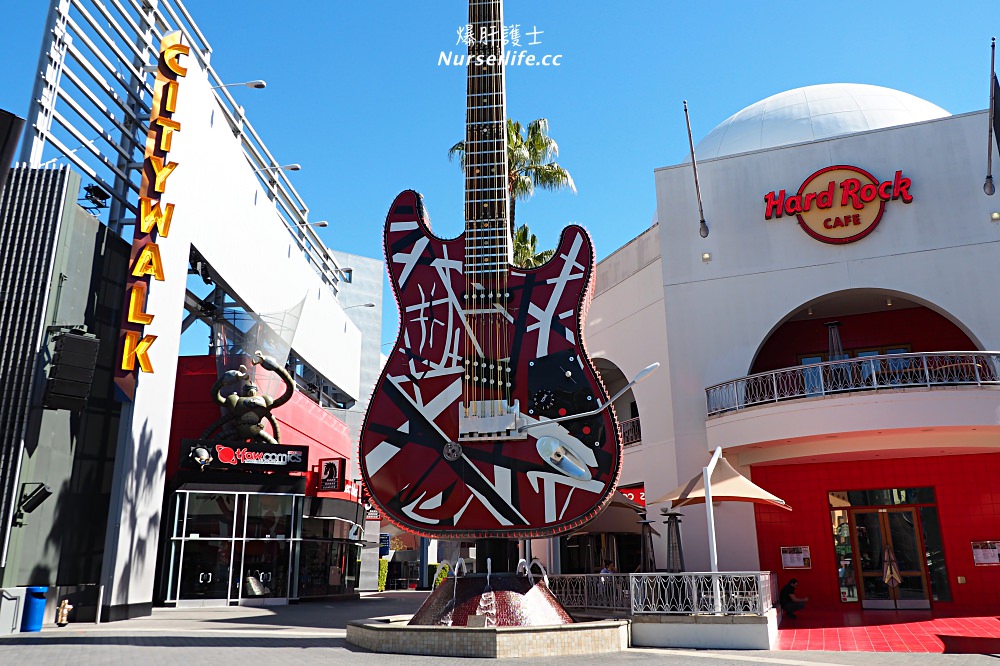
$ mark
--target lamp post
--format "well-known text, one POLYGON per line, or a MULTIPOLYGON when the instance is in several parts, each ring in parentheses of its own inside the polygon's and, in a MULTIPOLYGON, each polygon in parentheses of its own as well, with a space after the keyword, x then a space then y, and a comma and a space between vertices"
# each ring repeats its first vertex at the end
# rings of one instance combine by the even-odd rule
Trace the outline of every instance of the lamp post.
POLYGON ((359 308, 357 307, 366 308, 372 308, 376 307, 376 304, 372 302, 368 302, 368 303, 352 305, 343 308, 344 311, 354 308, 359 308))
POLYGON ((253 81, 217 85, 212 87, 213 90, 232 87, 246 87, 254 89, 262 89, 266 88, 266 82, 262 80, 252 80, 253 81))
POLYGON ((266 172, 279 170, 284 171, 301 171, 301 165, 297 163, 291 163, 293 164, 281 165, 276 165, 255 169, 254 173, 266 172))

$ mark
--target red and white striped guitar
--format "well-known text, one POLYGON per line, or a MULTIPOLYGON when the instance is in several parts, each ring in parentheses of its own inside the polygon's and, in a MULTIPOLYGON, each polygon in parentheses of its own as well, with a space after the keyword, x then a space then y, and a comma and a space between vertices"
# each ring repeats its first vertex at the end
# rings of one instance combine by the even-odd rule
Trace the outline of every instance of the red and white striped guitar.
POLYGON ((360 439, 360 461, 365 483, 373 499, 390 521, 420 535, 448 538, 519 538, 552 536, 583 524, 601 510, 616 487, 620 469, 621 449, 618 424, 602 384, 583 346, 582 329, 593 286, 594 254, 588 233, 578 225, 565 228, 553 259, 535 270, 514 268, 508 219, 509 201, 501 0, 469 1, 470 34, 465 155, 465 232, 453 241, 433 236, 418 192, 406 191, 396 197, 388 213, 384 238, 385 254, 401 322, 399 335, 371 399, 360 439))

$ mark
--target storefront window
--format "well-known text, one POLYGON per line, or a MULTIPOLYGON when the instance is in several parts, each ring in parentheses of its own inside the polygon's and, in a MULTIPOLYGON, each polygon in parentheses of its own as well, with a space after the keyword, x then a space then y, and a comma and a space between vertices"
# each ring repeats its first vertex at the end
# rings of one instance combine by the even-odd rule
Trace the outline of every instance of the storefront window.
POLYGON ((255 494, 249 496, 247 514, 247 539, 264 538, 289 538, 292 531, 293 497, 288 495, 275 495, 255 494))
POLYGON ((356 589, 359 566, 359 547, 354 544, 348 544, 341 542, 310 540, 303 540, 301 547, 298 594, 300 598, 335 595, 350 592, 356 589))
POLYGON ((831 517, 834 546, 838 568, 837 574, 840 591, 840 602, 858 602, 855 565, 857 560, 853 549, 848 514, 846 510, 831 510, 831 517))
POLYGON ((305 517, 302 521, 302 537, 305 539, 339 539, 346 540, 350 539, 351 528, 356 524, 345 519, 305 517))
POLYGON ((918 487, 916 488, 899 488, 860 490, 832 493, 830 495, 844 498, 849 506, 886 506, 916 504, 932 504, 936 502, 934 490, 932 487, 918 487))
POLYGON ((936 507, 921 507, 919 510, 927 561, 927 565, 933 599, 937 601, 950 601, 951 597, 943 550, 943 545, 936 507))
POLYGON ((188 493, 188 501, 185 536, 195 538, 232 538, 234 534, 236 494, 212 493, 188 493))

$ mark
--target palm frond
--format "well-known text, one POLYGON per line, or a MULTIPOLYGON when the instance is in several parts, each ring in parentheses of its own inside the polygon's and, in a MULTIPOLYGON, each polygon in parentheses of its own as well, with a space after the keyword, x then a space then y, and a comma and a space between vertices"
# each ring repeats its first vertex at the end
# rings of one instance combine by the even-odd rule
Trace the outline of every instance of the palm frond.
POLYGON ((465 148, 465 143, 464 140, 456 143, 448 150, 448 157, 449 161, 453 161, 456 156, 459 158, 459 164, 464 172, 466 155, 465 148))

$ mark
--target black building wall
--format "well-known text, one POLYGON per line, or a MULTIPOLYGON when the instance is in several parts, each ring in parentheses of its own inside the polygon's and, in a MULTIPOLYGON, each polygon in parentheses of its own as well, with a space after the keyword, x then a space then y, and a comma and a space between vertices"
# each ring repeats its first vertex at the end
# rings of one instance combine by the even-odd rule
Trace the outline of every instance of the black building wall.
MULTIPOLYGON (((0 213, 0 223, 23 231, 11 234, 11 247, 28 247, 34 240, 26 237, 30 228, 42 236, 33 250, 40 257, 29 273, 19 275, 22 281, 38 282, 36 290, 45 290, 45 296, 14 309, 41 332, 41 344, 31 348, 34 380, 24 420, 26 428, 14 503, 27 483, 47 483, 55 494, 33 512, 24 516, 24 526, 13 526, 2 580, 5 586, 30 584, 64 588, 49 595, 50 602, 68 595, 76 606, 96 606, 96 586, 100 580, 121 406, 114 398, 113 370, 130 245, 77 205, 81 178, 67 170, 55 172, 19 168, 12 171, 9 186, 19 181, 24 201, 12 209, 5 198, 0 213), (79 411, 42 409, 42 400, 52 350, 52 337, 64 327, 82 327, 101 341, 87 408, 79 411), (53 193, 33 199, 28 183, 52 178, 59 173, 61 202, 53 201, 53 193), (45 235, 37 227, 55 226, 45 235), (89 586, 81 598, 79 586, 89 586), (46 256, 48 268, 40 261, 46 256), (44 299, 44 311, 38 312, 44 299)), ((14 462, 11 450, 3 449, 3 461, 14 462)), ((10 444, 7 433, 1 433, 4 448, 10 444)), ((7 260, 7 245, 2 256, 7 260)), ((3 279, 9 274, 5 265, 3 279)))

